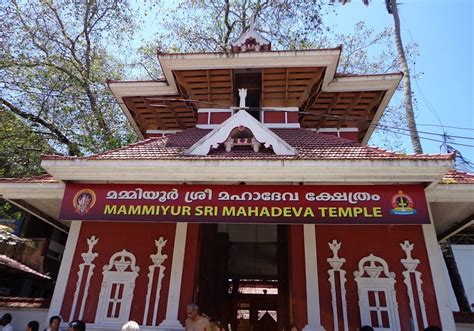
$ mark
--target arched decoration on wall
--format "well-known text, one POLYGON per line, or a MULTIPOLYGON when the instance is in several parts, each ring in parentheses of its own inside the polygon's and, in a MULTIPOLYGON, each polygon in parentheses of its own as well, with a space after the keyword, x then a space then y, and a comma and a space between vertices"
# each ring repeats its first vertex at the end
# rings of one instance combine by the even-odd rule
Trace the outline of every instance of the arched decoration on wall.
POLYGON ((135 285, 135 281, 138 275, 140 269, 136 264, 136 259, 134 255, 124 249, 122 251, 114 253, 110 259, 108 264, 103 267, 103 278, 100 291, 99 300, 95 323, 99 324, 114 325, 120 325, 128 321, 129 318, 135 285))
POLYGON ((327 261, 332 268, 328 270, 329 278, 329 282, 331 286, 331 291, 333 319, 333 323, 334 331, 339 331, 338 301, 340 300, 342 306, 343 328, 344 331, 348 331, 348 322, 347 309, 346 290, 345 286, 346 280, 346 271, 342 269, 342 265, 346 262, 346 258, 341 258, 338 256, 338 252, 341 246, 341 242, 337 242, 337 240, 334 240, 328 244, 333 254, 333 257, 327 259, 327 261), (340 299, 337 296, 337 282, 339 282, 340 290, 340 299))
POLYGON ((230 152, 234 146, 251 146, 255 152, 259 152, 261 144, 253 135, 253 133, 247 127, 243 126, 238 127, 233 129, 228 137, 224 143, 227 152, 230 152))
POLYGON ((420 330, 418 320, 418 316, 414 296, 417 295, 417 300, 419 304, 420 312, 422 319, 422 329, 428 327, 428 324, 426 310, 423 293, 421 285, 422 285, 421 272, 415 270, 420 262, 420 259, 413 259, 411 255, 414 245, 407 240, 399 244, 406 255, 406 258, 400 260, 406 270, 402 272, 404 277, 404 281, 403 281, 406 286, 408 295, 411 314, 411 317, 413 320, 414 331, 420 330), (414 278, 416 289, 416 293, 413 289, 412 280, 411 274, 415 275, 414 278))
POLYGON ((152 264, 148 268, 149 271, 148 276, 149 281, 148 282, 144 314, 143 321, 143 325, 157 326, 157 317, 160 298, 160 294, 162 285, 162 281, 164 277, 164 273, 166 268, 163 263, 168 257, 168 255, 162 254, 162 250, 168 241, 161 237, 160 236, 159 240, 155 240, 155 244, 157 248, 157 253, 150 255, 150 259, 152 260, 152 264), (149 312, 151 306, 153 310, 151 325, 149 322, 148 324, 149 316, 149 312), (152 292, 153 288, 155 290, 154 297, 152 292), (156 284, 154 287, 154 280, 156 277, 156 284), (156 272, 159 274, 155 277, 156 272))
POLYGON ((228 139, 232 131, 236 128, 243 127, 251 132, 253 139, 267 148, 271 147, 276 155, 297 155, 297 151, 291 146, 263 124, 250 115, 246 110, 240 110, 235 114, 224 122, 217 128, 210 132, 198 141, 184 153, 188 155, 206 155, 210 152, 211 148, 217 148, 228 139))
POLYGON ((88 247, 88 251, 80 254, 84 262, 79 265, 79 269, 77 273, 78 277, 74 294, 73 301, 69 317, 69 321, 76 319, 83 319, 84 311, 88 296, 91 279, 94 273, 95 265, 93 262, 99 255, 98 253, 92 251, 95 245, 98 243, 99 239, 94 235, 87 239, 88 247), (84 277, 84 272, 86 269, 86 279, 82 293, 82 297, 80 300, 80 308, 79 315, 76 316, 77 305, 79 301, 79 296, 81 292, 82 288, 82 281, 84 277))
POLYGON ((371 254, 359 260, 358 270, 354 272, 354 277, 358 288, 360 315, 362 325, 370 325, 377 331, 387 330, 396 331, 400 331, 400 323, 398 311, 398 306, 394 284, 396 283, 395 277, 395 273, 389 271, 387 262, 381 258, 371 254))

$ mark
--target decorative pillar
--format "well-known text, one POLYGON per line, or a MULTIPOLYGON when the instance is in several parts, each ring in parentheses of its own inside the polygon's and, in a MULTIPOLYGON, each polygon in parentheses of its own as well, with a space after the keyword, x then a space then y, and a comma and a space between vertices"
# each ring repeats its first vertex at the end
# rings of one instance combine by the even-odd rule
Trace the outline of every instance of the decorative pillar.
POLYGON ((179 322, 178 317, 183 270, 185 251, 187 228, 187 223, 176 223, 176 231, 174 244, 170 277, 169 293, 168 294, 167 307, 165 320, 159 325, 160 328, 165 329, 183 329, 183 325, 179 322))
POLYGON ((157 248, 157 253, 150 255, 153 264, 148 267, 149 272, 148 275, 149 282, 148 282, 144 313, 143 322, 142 324, 145 326, 149 325, 154 326, 156 325, 158 310, 160 299, 160 294, 162 286, 162 281, 164 277, 164 273, 166 268, 163 263, 168 257, 168 255, 162 254, 162 250, 168 241, 161 237, 160 236, 159 240, 155 240, 155 244, 157 248), (155 271, 157 271, 158 275, 155 288, 155 294, 154 299, 152 298, 153 282, 155 275, 155 271), (152 323, 148 325, 148 315, 150 306, 153 306, 152 323))
POLYGON ((315 224, 304 224, 304 241, 305 263, 306 288, 308 323, 303 329, 303 331, 325 331, 321 324, 318 280, 317 259, 316 249, 315 224))
POLYGON ((399 244, 406 255, 406 258, 400 260, 406 270, 402 272, 404 278, 404 282, 407 288, 407 291, 411 313, 412 318, 414 322, 414 331, 418 331, 419 329, 418 315, 417 313, 415 299, 415 293, 417 296, 417 301, 418 301, 421 313, 423 329, 428 327, 428 323, 427 319, 426 308, 424 300, 424 296, 422 286, 421 272, 416 270, 420 262, 420 259, 413 259, 412 252, 414 244, 406 240, 402 243, 399 244), (411 275, 414 275, 415 284, 415 288, 413 288, 412 283, 412 279, 411 275))
POLYGON ((77 305, 82 287, 82 282, 84 274, 84 270, 87 269, 86 280, 81 301, 80 311, 77 319, 83 319, 83 317, 85 306, 89 292, 90 282, 92 277, 94 273, 95 266, 93 263, 94 260, 99 254, 92 251, 99 240, 96 236, 91 236, 93 237, 87 239, 88 246, 88 250, 86 253, 82 253, 81 256, 84 262, 79 265, 79 269, 77 273, 78 277, 76 284, 76 288, 74 293, 73 302, 68 321, 74 320, 77 305))
POLYGON ((332 303, 334 331, 339 331, 339 317, 338 313, 337 304, 339 299, 336 294, 336 289, 338 281, 340 286, 340 299, 342 307, 343 327, 343 331, 348 331, 348 324, 347 305, 345 284, 346 282, 346 271, 342 269, 342 265, 346 262, 346 258, 341 258, 338 256, 338 252, 341 246, 341 242, 337 242, 337 240, 334 240, 328 244, 334 256, 326 259, 332 269, 328 270, 329 278, 329 282, 331 286, 331 293, 332 303))

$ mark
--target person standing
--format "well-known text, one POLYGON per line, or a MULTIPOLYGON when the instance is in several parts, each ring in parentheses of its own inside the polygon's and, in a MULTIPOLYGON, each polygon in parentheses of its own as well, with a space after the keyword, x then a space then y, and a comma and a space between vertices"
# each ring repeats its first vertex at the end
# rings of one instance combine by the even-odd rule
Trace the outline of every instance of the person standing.
POLYGON ((26 331, 39 331, 39 322, 35 321, 30 321, 27 325, 26 331))
POLYGON ((84 321, 80 320, 73 320, 75 321, 71 321, 68 325, 68 331, 86 331, 86 325, 84 321))
POLYGON ((211 331, 210 324, 209 320, 199 315, 198 311, 198 307, 196 304, 192 303, 187 305, 186 310, 187 314, 187 318, 185 322, 185 330, 188 331, 211 331))
POLYGON ((2 331, 13 331, 13 327, 11 323, 12 319, 12 315, 9 313, 7 313, 2 316, 0 323, 3 327, 2 331))
POLYGON ((45 329, 45 331, 59 331, 59 327, 61 322, 61 317, 56 315, 51 317, 50 316, 49 323, 49 328, 45 329))

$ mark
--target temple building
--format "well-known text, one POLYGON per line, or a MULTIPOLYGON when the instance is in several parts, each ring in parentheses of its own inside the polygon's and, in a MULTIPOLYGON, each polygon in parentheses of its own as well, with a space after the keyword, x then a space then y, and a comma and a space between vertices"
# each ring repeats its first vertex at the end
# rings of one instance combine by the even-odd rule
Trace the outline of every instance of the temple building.
POLYGON ((84 157, 45 156, 41 164, 48 174, 30 179, 0 181, 0 193, 5 199, 39 215, 48 222, 69 232, 48 316, 60 314, 66 322, 82 318, 92 330, 116 330, 128 320, 136 320, 144 330, 183 330, 187 304, 192 302, 228 331, 287 330, 293 324, 305 331, 349 331, 369 324, 376 330, 422 330, 432 324, 447 330, 456 330, 438 240, 472 225, 474 210, 474 175, 454 171, 454 154, 401 154, 366 145, 401 79, 401 73, 341 76, 335 73, 342 48, 281 51, 272 51, 270 42, 251 28, 232 43, 230 53, 178 53, 157 55, 165 78, 153 81, 108 81, 110 89, 141 141, 122 148, 84 157))

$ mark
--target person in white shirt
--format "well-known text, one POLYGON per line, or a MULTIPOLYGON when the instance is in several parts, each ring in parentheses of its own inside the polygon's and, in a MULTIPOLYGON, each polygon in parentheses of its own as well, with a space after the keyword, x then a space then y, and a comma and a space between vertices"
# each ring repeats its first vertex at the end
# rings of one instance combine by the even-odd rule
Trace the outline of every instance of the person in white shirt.
POLYGON ((139 331, 139 326, 137 322, 133 321, 129 321, 123 325, 121 329, 121 331, 139 331))
POLYGON ((1 324, 3 327, 2 331, 13 331, 13 328, 11 324, 12 319, 12 315, 8 313, 7 313, 3 315, 1 320, 1 324))

